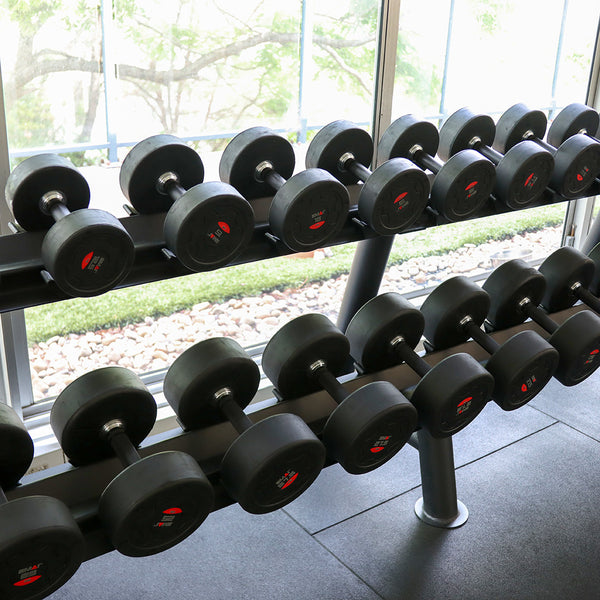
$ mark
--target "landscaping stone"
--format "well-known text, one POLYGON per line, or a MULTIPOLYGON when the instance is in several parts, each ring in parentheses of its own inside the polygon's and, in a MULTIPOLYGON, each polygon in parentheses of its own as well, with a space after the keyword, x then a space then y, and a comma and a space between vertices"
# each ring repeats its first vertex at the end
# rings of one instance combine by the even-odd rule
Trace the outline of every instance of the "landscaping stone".
MULTIPOLYGON (((275 290, 254 297, 230 299, 220 304, 201 302, 189 309, 159 318, 146 317, 140 323, 127 325, 121 329, 112 328, 78 335, 54 336, 46 341, 32 346, 29 350, 34 396, 36 400, 58 395, 67 384, 83 373, 102 366, 119 365, 141 373, 166 368, 186 349, 203 339, 219 336, 232 336, 245 347, 265 342, 285 323, 306 312, 321 312, 335 322, 348 276, 342 275, 332 280, 319 283, 310 282, 298 289, 275 290)), ((406 293, 424 287, 431 287, 456 274, 475 275, 491 268, 490 255, 508 249, 529 248, 533 250, 533 259, 545 257, 560 245, 562 225, 541 231, 515 236, 510 240, 492 241, 480 246, 468 244, 446 255, 411 259, 402 264, 392 266, 386 272, 379 292, 392 291, 406 293)))

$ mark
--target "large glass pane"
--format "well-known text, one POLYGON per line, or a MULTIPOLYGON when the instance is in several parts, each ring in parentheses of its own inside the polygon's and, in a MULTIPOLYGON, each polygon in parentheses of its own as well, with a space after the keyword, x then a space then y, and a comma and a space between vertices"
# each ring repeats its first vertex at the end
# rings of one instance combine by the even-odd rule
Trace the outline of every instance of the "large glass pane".
MULTIPOLYGON (((479 0, 447 0, 432 7, 431 3, 403 0, 401 4, 400 34, 392 119, 411 112, 440 126, 450 113, 464 106, 493 116, 495 121, 503 111, 518 102, 543 110, 551 117, 561 107, 571 102, 584 102, 595 40, 600 8, 581 1, 555 0, 548 2, 530 2, 479 0)), ((423 243, 423 234, 417 234, 409 246, 407 236, 398 236, 391 257, 403 258, 402 268, 390 268, 385 285, 403 275, 397 283, 402 290, 413 291, 433 285, 455 274, 483 275, 496 265, 500 257, 522 257, 539 261, 561 242, 563 217, 566 207, 564 203, 436 229, 435 243, 423 243)))
MULTIPOLYGON (((2 37, 0 55, 8 87, 7 102, 12 108, 23 62, 31 64, 26 87, 45 100, 27 105, 32 111, 12 120, 9 134, 13 163, 34 152, 36 146, 64 151, 81 168, 92 189, 92 205, 122 217, 124 199, 118 183, 119 164, 134 143, 156 133, 170 133, 182 137, 199 152, 206 167, 206 180, 217 180, 220 155, 231 136, 248 127, 259 125, 272 127, 292 141, 297 157, 296 171, 303 169, 305 148, 315 131, 332 120, 346 118, 369 128, 373 110, 374 71, 379 3, 375 0, 277 2, 265 0, 236 3, 178 0, 167 7, 159 1, 109 0, 91 3, 64 1, 53 5, 4 2, 1 19, 13 38, 2 37), (24 58, 13 50, 22 44, 30 51, 24 58), (80 153, 71 152, 74 143, 87 143, 80 153), (30 129, 37 131, 35 138, 23 134, 30 129), (78 126, 91 133, 80 137, 78 126)), ((341 297, 341 282, 326 297, 314 282, 348 271, 354 248, 345 247, 213 272, 108 293, 88 300, 78 299, 26 310, 35 399, 53 396, 80 373, 114 363, 142 372, 165 368, 192 342, 217 335, 231 335, 247 346, 266 340, 296 310, 336 311, 341 297)))

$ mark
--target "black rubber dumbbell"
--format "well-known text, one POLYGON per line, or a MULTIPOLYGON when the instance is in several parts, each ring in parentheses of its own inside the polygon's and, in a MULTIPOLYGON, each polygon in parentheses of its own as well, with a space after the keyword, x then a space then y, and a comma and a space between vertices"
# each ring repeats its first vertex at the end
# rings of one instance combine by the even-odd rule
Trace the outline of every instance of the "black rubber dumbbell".
POLYGON ((547 118, 542 111, 529 109, 526 105, 519 103, 511 107, 501 116, 496 125, 496 134, 493 145, 495 149, 502 153, 506 153, 518 143, 524 140, 530 140, 536 143, 553 154, 554 160, 554 167, 550 181, 550 187, 565 198, 572 199, 583 194, 594 181, 600 172, 600 144, 585 135, 580 134, 572 136, 557 148, 543 141, 547 124, 547 118))
POLYGON ((42 242, 41 257, 44 267, 64 293, 70 296, 95 296, 114 288, 128 273, 134 258, 134 245, 132 239, 118 219, 106 211, 87 208, 90 200, 90 190, 86 180, 68 159, 52 154, 44 154, 29 158, 17 165, 8 178, 6 186, 6 200, 15 219, 22 228, 29 231, 49 229, 42 242))
POLYGON ((597 111, 586 105, 579 103, 571 103, 559 112, 553 120, 548 130, 547 137, 548 143, 557 147, 573 135, 582 134, 586 135, 595 141, 598 141, 598 131, 600 124, 600 117, 597 111))
POLYGON ((512 410, 523 406, 537 395, 552 377, 558 365, 559 355, 556 349, 535 332, 530 330, 518 332, 501 345, 481 329, 490 308, 490 296, 476 284, 465 277, 459 276, 445 281, 429 294, 420 309, 425 319, 424 336, 426 340, 425 346, 428 351, 447 349, 472 339, 490 355, 484 366, 493 375, 495 384, 492 398, 503 410, 512 410))
POLYGON ((157 410, 154 398, 136 374, 121 367, 105 367, 85 374, 68 385, 55 400, 50 415, 51 426, 65 454, 73 465, 79 466, 116 456, 123 468, 107 486, 100 497, 98 509, 99 516, 114 547, 123 554, 130 556, 146 556, 156 554, 174 546, 195 531, 206 518, 213 506, 214 496, 213 488, 197 463, 190 455, 177 451, 166 451, 141 458, 136 448, 146 437, 154 425, 157 410))
POLYGON ((216 269, 228 264, 246 248, 252 236, 254 224, 254 213, 249 203, 230 185, 220 182, 204 182, 204 168, 200 155, 178 138, 171 135, 155 135, 135 145, 125 158, 120 171, 120 187, 137 212, 145 214, 168 211, 165 218, 163 230, 167 248, 190 270, 201 271, 216 269))
POLYGON ((470 218, 477 213, 489 197, 493 189, 495 176, 495 169, 493 164, 474 150, 463 150, 452 157, 444 164, 435 158, 439 143, 439 133, 432 123, 419 120, 411 114, 401 117, 392 123, 384 133, 378 147, 378 159, 384 161, 398 157, 407 158, 423 169, 428 169, 436 175, 431 188, 431 207, 449 221, 458 221, 470 218))
POLYGON ((266 375, 273 383, 281 399, 290 399, 306 395, 324 388, 338 405, 330 415, 323 429, 322 438, 330 457, 339 463, 348 473, 359 474, 371 471, 388 461, 404 446, 417 426, 417 414, 415 408, 390 382, 382 381, 369 383, 349 394, 336 377, 343 373, 350 358, 350 345, 343 333, 323 314, 305 314, 289 322, 276 332, 263 351, 262 366, 266 375))
POLYGON ((325 245, 339 233, 347 220, 349 208, 349 194, 346 188, 330 174, 321 169, 309 169, 292 176, 295 164, 294 150, 289 141, 265 127, 254 127, 240 133, 232 139, 223 152, 219 167, 220 178, 234 187, 248 200, 275 194, 270 204, 269 221, 272 232, 290 249, 297 252, 313 250, 325 245))
POLYGON ((302 419, 293 414, 278 414, 253 423, 243 411, 255 395, 260 381, 260 373, 256 364, 237 342, 228 338, 212 338, 194 345, 178 357, 169 369, 164 380, 164 393, 184 429, 194 429, 228 421, 239 434, 229 447, 221 462, 221 480, 226 491, 248 512, 258 514, 274 511, 290 503, 311 485, 323 468, 326 449, 302 419))
POLYGON ((545 292, 546 282, 542 273, 518 258, 503 264, 495 269, 484 283, 482 288, 490 294, 491 304, 486 321, 487 330, 505 329, 522 323, 530 318, 550 334, 548 342, 559 351, 559 363, 554 376, 565 386, 575 385, 590 376, 600 365, 600 317, 589 311, 581 311, 571 316, 560 325, 555 321, 539 306, 545 292))
POLYGON ((444 359, 432 367, 414 350, 421 338, 424 328, 424 316, 411 303, 399 294, 392 292, 374 297, 359 309, 347 326, 346 335, 350 341, 351 353, 360 372, 372 372, 405 363, 421 378, 415 389, 403 391, 417 409, 420 425, 436 438, 448 437, 463 429, 481 412, 490 398, 494 387, 493 377, 472 357, 465 353, 458 353, 444 359))
POLYGON ((457 153, 466 149, 476 150, 496 165, 496 177, 493 192, 495 198, 513 210, 523 209, 533 203, 542 195, 549 183, 553 172, 554 160, 551 153, 531 140, 523 140, 512 147, 503 155, 492 147, 495 135, 495 123, 489 115, 477 114, 466 108, 461 108, 450 116, 444 123, 440 130, 440 141, 438 153, 443 160, 448 160, 457 153))
POLYGON ((355 184, 359 181, 363 182, 358 201, 358 214, 361 220, 368 224, 379 235, 393 235, 410 227, 419 217, 427 205, 429 194, 429 181, 424 171, 405 158, 395 158, 385 162, 372 172, 368 169, 373 156, 373 141, 369 133, 349 121, 341 120, 331 123, 319 130, 311 142, 306 155, 306 167, 311 168, 320 168, 329 172, 345 185, 355 184))
POLYGON ((565 246, 553 252, 540 264, 539 269, 546 281, 546 289, 540 304, 549 312, 556 312, 571 307, 579 300, 591 308, 596 312, 600 312, 600 299, 591 293, 588 289, 594 277, 596 269, 594 261, 581 252, 572 247, 565 246))
POLYGON ((31 437, 13 409, 0 401, 0 597, 4 600, 38 600, 46 597, 66 583, 78 569, 84 557, 84 538, 70 511, 64 503, 55 498, 46 496, 32 496, 19 498, 8 501, 3 491, 14 487, 28 469, 33 458, 34 447, 31 437))

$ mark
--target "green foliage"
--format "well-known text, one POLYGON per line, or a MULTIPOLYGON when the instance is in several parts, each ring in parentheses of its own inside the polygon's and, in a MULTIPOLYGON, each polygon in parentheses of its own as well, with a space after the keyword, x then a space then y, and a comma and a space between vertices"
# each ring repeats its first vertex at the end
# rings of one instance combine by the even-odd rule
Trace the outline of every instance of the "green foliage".
POLYGON ((514 7, 512 2, 507 2, 504 0, 471 0, 473 12, 482 32, 490 36, 494 34, 498 31, 503 15, 502 13, 512 11, 514 7))
POLYGON ((22 90, 20 97, 7 104, 6 109, 7 126, 10 133, 10 143, 13 148, 19 148, 37 146, 46 146, 56 142, 58 133, 54 125, 54 118, 49 104, 40 90, 35 89, 31 90, 22 90))
POLYGON ((57 1, 45 0, 3 0, 2 4, 8 11, 13 22, 19 23, 20 29, 24 36, 32 36, 36 34, 44 23, 63 8, 62 3, 57 1))

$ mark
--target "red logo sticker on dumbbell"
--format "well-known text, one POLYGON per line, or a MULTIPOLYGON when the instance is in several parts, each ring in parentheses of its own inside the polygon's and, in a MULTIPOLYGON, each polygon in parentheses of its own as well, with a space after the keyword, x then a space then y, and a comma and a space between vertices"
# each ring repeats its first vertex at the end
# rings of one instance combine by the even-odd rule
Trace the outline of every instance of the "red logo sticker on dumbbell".
POLYGON ((584 166, 577 174, 576 177, 579 182, 582 182, 587 175, 589 174, 590 170, 589 168, 584 166))
POLYGON ((391 436, 381 436, 372 446, 370 449, 371 453, 377 453, 383 451, 388 444, 391 436))
POLYGON ((104 258, 100 256, 94 254, 93 250, 86 255, 82 261, 81 266, 81 270, 98 271, 104 262, 104 258))
POLYGON ((478 181, 473 181, 464 189, 467 193, 467 198, 471 198, 473 196, 477 194, 477 189, 478 181))
POLYGON ((524 185, 525 188, 533 188, 538 179, 534 172, 532 172, 528 177, 525 182, 524 185))
POLYGON ((231 229, 228 223, 219 220, 218 224, 218 229, 215 231, 209 234, 209 238, 214 242, 218 244, 221 240, 224 234, 230 234, 231 229))
POLYGON ((456 411, 457 416, 462 414, 468 410, 470 408, 473 398, 474 397, 470 396, 461 401, 457 406, 457 413, 456 411))
POLYGON ((155 523, 153 527, 170 527, 173 523, 178 514, 182 514, 182 509, 174 507, 175 508, 170 508, 163 511, 163 516, 159 522, 155 523))
POLYGON ((319 228, 325 224, 325 217, 324 219, 325 211, 323 210, 320 211, 311 215, 311 219, 314 223, 308 227, 312 230, 315 230, 319 228))
POLYGON ((394 200, 394 204, 396 205, 396 209, 399 211, 403 209, 408 203, 408 200, 404 200, 408 194, 408 192, 405 192, 401 194, 394 200))
POLYGON ((585 363, 586 365, 592 363, 596 358, 600 351, 599 349, 595 349, 589 354, 587 359, 585 363))
POLYGON ((528 392, 529 388, 530 390, 536 382, 537 380, 536 378, 533 374, 531 377, 527 379, 525 383, 521 386, 521 391, 524 393, 528 392))
POLYGON ((292 485, 297 478, 299 474, 293 470, 289 470, 281 477, 277 480, 276 484, 279 489, 283 490, 287 488, 292 485))
POLYGON ((37 573, 44 563, 38 563, 19 570, 17 574, 19 579, 12 585, 15 587, 24 587, 33 583, 38 580, 43 576, 37 573))

